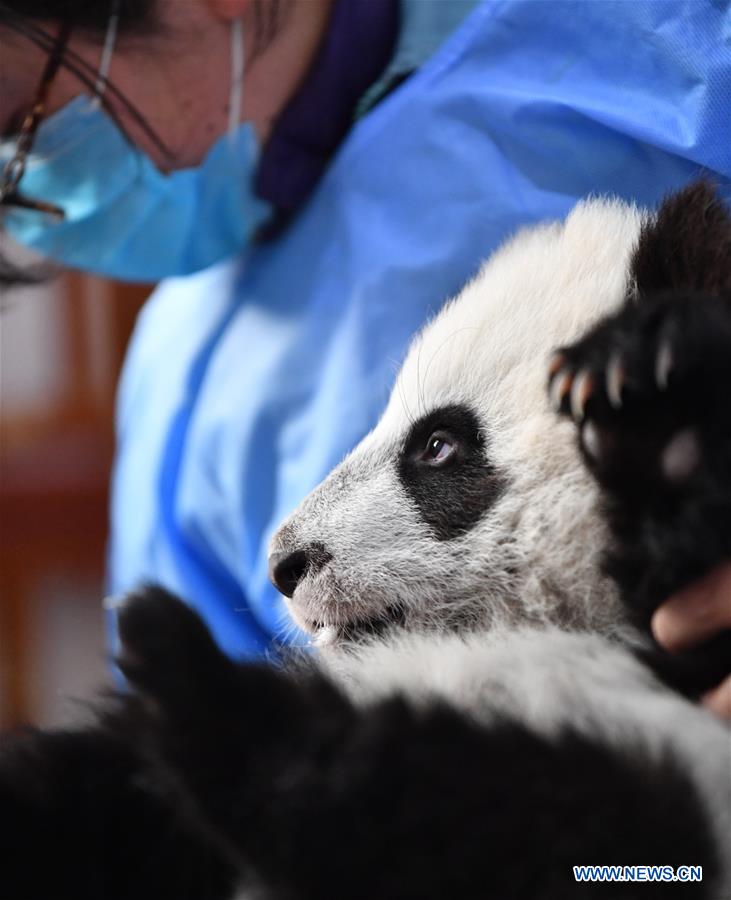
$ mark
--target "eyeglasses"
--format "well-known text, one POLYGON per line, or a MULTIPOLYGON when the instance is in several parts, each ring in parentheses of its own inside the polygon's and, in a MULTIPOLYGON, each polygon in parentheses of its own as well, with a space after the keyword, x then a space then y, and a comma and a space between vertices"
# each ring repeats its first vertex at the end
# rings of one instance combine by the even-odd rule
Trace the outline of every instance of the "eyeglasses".
POLYGON ((33 104, 23 120, 17 140, 14 154, 4 167, 0 179, 0 207, 12 207, 33 210, 61 219, 65 218, 65 211, 58 206, 29 198, 20 193, 18 186, 25 172, 28 156, 32 149, 39 126, 45 114, 49 93, 62 62, 64 54, 72 29, 71 25, 62 25, 43 71, 33 104))

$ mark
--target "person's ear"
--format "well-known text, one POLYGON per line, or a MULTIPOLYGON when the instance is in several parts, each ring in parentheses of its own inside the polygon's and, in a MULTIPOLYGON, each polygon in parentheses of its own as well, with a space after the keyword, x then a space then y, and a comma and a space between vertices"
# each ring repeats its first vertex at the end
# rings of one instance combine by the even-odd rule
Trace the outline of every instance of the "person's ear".
POLYGON ((229 22, 241 18, 247 11, 252 4, 253 0, 204 0, 210 11, 213 16, 223 22, 229 22))

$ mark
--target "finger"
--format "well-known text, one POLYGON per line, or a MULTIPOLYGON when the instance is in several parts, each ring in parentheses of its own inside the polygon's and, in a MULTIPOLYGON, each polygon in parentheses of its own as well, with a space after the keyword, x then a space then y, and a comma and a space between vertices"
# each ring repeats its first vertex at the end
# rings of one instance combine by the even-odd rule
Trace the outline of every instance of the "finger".
POLYGON ((702 699, 703 704, 710 710, 721 717, 731 720, 731 676, 728 676, 718 687, 705 694, 702 699))
POLYGON ((673 652, 687 649, 702 642, 717 632, 731 625, 731 563, 726 563, 692 586, 675 595, 657 609, 651 623, 653 634, 660 644, 673 652))

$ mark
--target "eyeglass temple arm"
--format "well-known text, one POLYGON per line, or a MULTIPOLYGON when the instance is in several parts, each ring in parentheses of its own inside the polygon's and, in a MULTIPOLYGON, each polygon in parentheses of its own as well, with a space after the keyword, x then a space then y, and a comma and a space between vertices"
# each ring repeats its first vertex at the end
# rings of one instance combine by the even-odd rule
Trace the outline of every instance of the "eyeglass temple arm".
POLYGON ((64 218, 64 211, 58 206, 24 197, 17 188, 25 170, 26 157, 32 147, 36 132, 45 112, 49 93, 63 59, 63 55, 72 30, 72 24, 65 23, 60 26, 58 36, 44 68, 34 102, 22 124, 18 138, 15 153, 3 170, 3 182, 0 186, 0 205, 11 206, 39 211, 60 218, 64 218))

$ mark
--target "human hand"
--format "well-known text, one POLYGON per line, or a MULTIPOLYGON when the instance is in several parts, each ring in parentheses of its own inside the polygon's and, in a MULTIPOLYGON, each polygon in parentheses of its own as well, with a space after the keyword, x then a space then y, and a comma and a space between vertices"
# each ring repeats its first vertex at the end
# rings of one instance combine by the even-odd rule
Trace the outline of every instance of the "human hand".
MULTIPOLYGON (((654 636, 661 645, 671 652, 683 651, 703 642, 717 633, 731 626, 731 561, 720 566, 699 582, 676 594, 659 607, 653 616, 651 625, 654 636)), ((718 715, 731 720, 731 674, 721 684, 703 696, 703 704, 718 715)))

